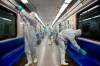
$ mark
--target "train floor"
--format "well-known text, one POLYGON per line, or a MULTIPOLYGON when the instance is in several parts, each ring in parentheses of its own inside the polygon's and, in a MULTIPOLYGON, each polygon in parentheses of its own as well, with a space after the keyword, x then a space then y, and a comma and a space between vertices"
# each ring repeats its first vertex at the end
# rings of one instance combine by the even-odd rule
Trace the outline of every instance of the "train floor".
MULTIPOLYGON (((60 66, 60 53, 59 48, 57 44, 54 43, 56 42, 51 42, 51 40, 47 37, 46 36, 42 39, 41 43, 37 46, 37 54, 38 62, 31 65, 29 66, 60 66)), ((67 53, 66 55, 66 59, 69 59, 69 64, 71 64, 67 66, 77 66, 73 61, 72 63, 72 59, 67 56, 67 53)), ((22 66, 24 65, 20 65, 18 66, 22 66)), ((26 62, 25 61, 25 63, 26 63, 26 62)))
POLYGON ((45 38, 40 42, 42 43, 38 46, 37 53, 38 51, 37 56, 38 60, 37 64, 33 64, 32 66, 60 66, 60 57, 59 50, 58 46, 53 42, 52 44, 49 38, 45 36, 45 38))

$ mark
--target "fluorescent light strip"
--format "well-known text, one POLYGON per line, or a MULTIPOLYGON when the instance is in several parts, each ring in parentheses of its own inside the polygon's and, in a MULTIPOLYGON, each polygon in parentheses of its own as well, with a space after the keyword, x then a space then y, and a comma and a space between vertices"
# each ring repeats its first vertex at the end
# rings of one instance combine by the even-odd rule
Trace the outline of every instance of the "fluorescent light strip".
POLYGON ((89 9, 87 10, 90 11, 94 9, 95 9, 100 6, 100 5, 98 5, 93 7, 89 9))
POLYGON ((24 3, 28 3, 28 1, 26 0, 20 0, 24 3))
POLYGON ((95 18, 100 17, 100 15, 98 15, 93 17, 91 18, 95 18))
POLYGON ((38 15, 35 13, 35 17, 41 22, 42 22, 38 15))
POLYGON ((57 15, 52 24, 52 26, 55 22, 63 12, 66 8, 68 5, 69 4, 64 3, 63 4, 60 9, 57 15))
POLYGON ((35 13, 35 17, 39 20, 42 25, 45 26, 42 21, 37 14, 38 13, 35 13))
POLYGON ((59 11, 52 24, 52 26, 55 22, 63 12, 72 0, 65 0, 59 11))
POLYGON ((56 17, 56 18, 60 16, 61 14, 62 13, 58 13, 56 17))
POLYGON ((55 20, 54 19, 53 24, 57 19, 56 17, 55 20))
POLYGON ((9 21, 13 21, 11 20, 6 18, 0 17, 1 19, 9 21))
POLYGON ((65 3, 69 3, 73 0, 65 0, 65 3))
POLYGON ((58 13, 56 17, 53 22, 53 23, 58 19, 61 14, 62 13, 58 13))
POLYGON ((68 5, 69 4, 65 4, 65 2, 61 7, 60 11, 58 12, 61 13, 65 10, 68 5))
POLYGON ((91 19, 93 18, 88 18, 81 21, 86 21, 91 19))

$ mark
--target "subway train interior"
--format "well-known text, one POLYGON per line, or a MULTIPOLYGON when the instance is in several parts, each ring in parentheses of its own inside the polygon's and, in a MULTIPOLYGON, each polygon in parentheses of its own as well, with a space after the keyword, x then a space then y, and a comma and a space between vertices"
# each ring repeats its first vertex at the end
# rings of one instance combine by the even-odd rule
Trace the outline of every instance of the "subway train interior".
POLYGON ((0 66, 100 66, 100 0, 0 0, 0 66))

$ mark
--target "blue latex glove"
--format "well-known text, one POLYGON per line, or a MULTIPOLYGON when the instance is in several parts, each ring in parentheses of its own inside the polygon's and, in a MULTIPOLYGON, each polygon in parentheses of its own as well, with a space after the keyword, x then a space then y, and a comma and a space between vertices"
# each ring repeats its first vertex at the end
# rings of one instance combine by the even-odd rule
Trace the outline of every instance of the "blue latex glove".
POLYGON ((54 33, 52 31, 50 36, 54 35, 54 33))
POLYGON ((81 54, 82 52, 82 55, 86 56, 87 54, 88 53, 84 50, 80 48, 79 51, 81 54))
POLYGON ((44 25, 43 28, 46 28, 44 25))
POLYGON ((17 6, 17 9, 21 11, 24 9, 20 6, 17 6))
POLYGON ((47 27, 43 25, 42 26, 44 30, 46 34, 47 32, 47 27))
POLYGON ((46 26, 44 25, 40 25, 45 29, 46 29, 46 26))

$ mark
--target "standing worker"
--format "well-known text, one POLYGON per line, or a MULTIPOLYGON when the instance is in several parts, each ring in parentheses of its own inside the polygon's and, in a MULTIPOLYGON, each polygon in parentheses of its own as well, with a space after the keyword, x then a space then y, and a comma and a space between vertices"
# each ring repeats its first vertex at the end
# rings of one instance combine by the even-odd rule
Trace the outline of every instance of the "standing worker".
POLYGON ((54 39, 54 31, 52 26, 49 27, 50 31, 50 35, 51 45, 54 41, 53 42, 54 39))
POLYGON ((34 20, 35 16, 34 12, 33 12, 29 14, 20 6, 18 6, 17 9, 20 10, 20 15, 23 21, 25 22, 24 31, 25 45, 25 54, 26 52, 28 63, 24 66, 28 66, 32 64, 32 62, 37 62, 36 53, 36 45, 37 41, 35 29, 36 27, 35 18, 34 20))
POLYGON ((61 60, 61 65, 67 65, 69 64, 65 62, 65 54, 66 50, 65 43, 63 42, 67 42, 70 41, 71 43, 75 48, 75 49, 84 55, 87 55, 87 52, 81 48, 80 47, 77 43, 75 39, 76 36, 80 36, 82 33, 80 29, 76 30, 70 29, 66 29, 62 31, 61 31, 58 36, 58 41, 60 50, 61 60))
POLYGON ((52 26, 48 26, 47 29, 48 29, 47 34, 48 38, 50 39, 49 44, 51 45, 53 42, 53 36, 54 34, 52 26))

